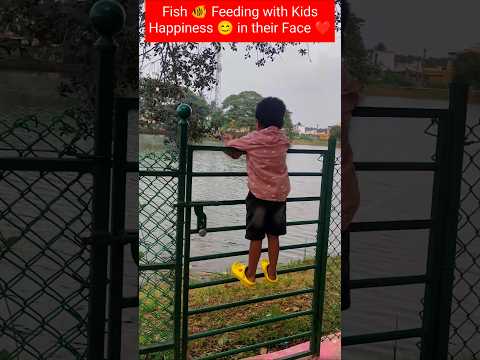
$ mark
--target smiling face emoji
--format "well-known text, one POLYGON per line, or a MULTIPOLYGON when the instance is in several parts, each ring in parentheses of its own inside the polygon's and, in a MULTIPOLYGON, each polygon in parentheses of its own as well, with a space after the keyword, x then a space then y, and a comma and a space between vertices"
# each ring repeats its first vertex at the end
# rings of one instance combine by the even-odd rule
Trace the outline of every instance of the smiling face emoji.
POLYGON ((227 35, 231 33, 233 29, 233 26, 231 22, 227 21, 224 20, 224 21, 219 22, 218 27, 218 32, 222 35, 227 35))

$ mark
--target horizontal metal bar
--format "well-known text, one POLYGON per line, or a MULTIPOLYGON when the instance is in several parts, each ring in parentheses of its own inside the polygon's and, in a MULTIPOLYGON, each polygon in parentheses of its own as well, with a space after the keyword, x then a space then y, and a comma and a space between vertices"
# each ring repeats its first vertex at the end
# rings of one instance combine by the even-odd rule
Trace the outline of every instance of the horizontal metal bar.
POLYGON ((231 303, 193 309, 188 312, 188 315, 195 315, 205 313, 213 312, 246 305, 251 304, 268 301, 290 297, 312 293, 314 289, 308 288, 294 291, 281 293, 277 294, 254 298, 231 303))
POLYGON ((448 109, 422 108, 407 108, 385 107, 358 107, 353 110, 352 116, 357 117, 377 117, 400 118, 437 118, 443 116, 448 115, 448 109))
MULTIPOLYGON (((188 145, 192 152, 193 151, 224 151, 228 149, 238 150, 232 147, 221 146, 201 145, 188 145)), ((324 149, 294 149, 290 148, 287 152, 289 153, 296 154, 326 154, 328 150, 324 149)))
POLYGON ((140 171, 139 172, 139 176, 142 177, 178 177, 179 173, 178 171, 167 171, 147 170, 142 170, 140 171))
POLYGON ((291 148, 289 149, 288 149, 287 153, 296 154, 325 154, 329 151, 325 149, 295 149, 291 148))
MULTIPOLYGON (((194 256, 190 258, 190 262, 194 262, 210 260, 230 257, 247 255, 250 252, 247 250, 243 250, 241 251, 231 252, 206 255, 198 256, 194 256)), ((308 243, 291 245, 281 246, 280 249, 284 251, 288 250, 304 248, 316 246, 318 244, 315 242, 308 243)), ((269 248, 262 248, 261 252, 267 252, 269 248)))
MULTIPOLYGON (((236 282, 239 281, 235 278, 230 278, 232 277, 228 278, 199 283, 195 284, 190 284, 189 287, 191 289, 195 289, 219 285, 236 282)), ((279 275, 290 273, 305 271, 315 269, 316 265, 307 265, 303 266, 286 269, 278 270, 277 273, 279 275)), ((255 277, 258 278, 264 277, 263 273, 259 274, 258 272, 255 277)))
POLYGON ((122 299, 122 308, 129 308, 138 307, 139 305, 139 298, 137 297, 128 297, 122 299))
POLYGON ((423 332, 421 328, 414 328, 416 329, 400 330, 396 331, 375 333, 342 337, 342 346, 349 346, 363 344, 381 342, 411 338, 421 337, 423 332))
MULTIPOLYGON (((189 144, 189 150, 194 151, 223 151, 227 149, 234 149, 234 148, 220 145, 216 146, 212 145, 193 145, 189 144)), ((239 150, 235 149, 236 150, 238 151, 239 150)))
POLYGON ((17 158, 0 158, 0 170, 23 171, 41 171, 74 172, 92 172, 95 166, 99 164, 112 165, 110 160, 105 161, 93 158, 79 159, 75 159, 41 158, 17 158))
MULTIPOLYGON (((234 231, 246 229, 246 225, 240 225, 236 226, 217 227, 213 228, 207 228, 206 231, 211 233, 216 232, 234 231)), ((287 222, 287 226, 297 226, 313 224, 317 224, 321 221, 319 219, 315 220, 297 221, 287 222)), ((192 229, 190 233, 194 234, 199 232, 199 229, 192 229)))
POLYGON ((432 162, 354 162, 356 172, 357 171, 435 171, 438 167, 436 163, 432 162))
POLYGON ((422 284, 427 282, 427 275, 418 275, 414 276, 404 276, 394 277, 374 278, 366 279, 350 280, 350 289, 357 289, 379 287, 396 286, 405 285, 422 284))
POLYGON ((244 177, 248 175, 247 172, 192 172, 191 176, 194 177, 244 177))
POLYGON ((432 220, 397 220, 395 221, 388 221, 366 222, 360 222, 352 223, 349 228, 348 232, 356 232, 379 231, 409 230, 429 229, 432 225, 432 220))
POLYGON ((139 349, 139 353, 142 354, 147 354, 151 353, 160 352, 173 349, 174 344, 173 341, 169 341, 158 344, 144 347, 140 347, 139 349))
MULTIPOLYGON (((194 177, 244 177, 248 175, 247 172, 192 172, 191 176, 194 177)), ((288 172, 289 176, 296 177, 296 176, 301 177, 311 177, 322 176, 322 172, 288 172)))
POLYGON ((193 334, 187 337, 190 340, 194 340, 202 338, 214 336, 222 334, 228 332, 236 331, 249 328, 268 324, 276 322, 283 321, 299 317, 312 315, 312 310, 307 310, 303 311, 300 311, 284 315, 281 315, 265 319, 250 322, 237 325, 230 326, 193 334))
MULTIPOLYGON (((185 205, 186 207, 197 206, 220 206, 237 205, 241 205, 246 203, 246 199, 241 199, 237 200, 233 200, 211 201, 195 201, 185 205)), ((295 202, 299 202, 320 201, 322 197, 296 197, 294 198, 289 198, 286 200, 288 203, 295 202)))
POLYGON ((139 268, 139 271, 150 271, 167 270, 174 269, 175 267, 175 263, 161 263, 159 264, 151 264, 141 265, 137 268, 139 268))
MULTIPOLYGON (((251 351, 262 348, 263 347, 267 347, 278 344, 292 341, 300 339, 307 338, 312 334, 309 330, 308 332, 304 332, 294 335, 289 336, 267 341, 262 342, 240 348, 230 350, 206 356, 199 359, 200 360, 211 360, 219 358, 231 356, 237 354, 244 352, 251 351)), ((310 352, 307 352, 307 356, 311 354, 310 352)))

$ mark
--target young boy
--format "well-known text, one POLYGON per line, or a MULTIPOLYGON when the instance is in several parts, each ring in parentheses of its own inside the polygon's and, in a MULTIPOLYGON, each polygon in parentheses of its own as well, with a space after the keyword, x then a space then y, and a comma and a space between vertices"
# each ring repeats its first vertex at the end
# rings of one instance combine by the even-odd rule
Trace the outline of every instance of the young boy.
POLYGON ((289 142, 282 130, 286 111, 285 105, 279 98, 267 97, 258 103, 256 109, 256 130, 238 139, 224 136, 225 145, 240 151, 225 151, 228 155, 234 158, 240 157, 242 152, 246 152, 249 194, 246 199, 246 239, 250 240, 248 265, 237 262, 231 265, 231 272, 245 287, 255 286, 256 270, 261 255, 262 241, 267 235, 268 241, 268 260, 263 258, 261 265, 266 281, 273 283, 278 281, 276 271, 279 252, 279 235, 286 235, 286 201, 290 188, 286 159, 289 142))

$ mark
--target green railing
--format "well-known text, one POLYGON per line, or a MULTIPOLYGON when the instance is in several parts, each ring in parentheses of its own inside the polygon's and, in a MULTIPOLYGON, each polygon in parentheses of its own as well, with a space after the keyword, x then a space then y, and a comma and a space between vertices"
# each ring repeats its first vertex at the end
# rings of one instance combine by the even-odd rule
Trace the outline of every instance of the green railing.
MULTIPOLYGON (((202 354, 202 359, 210 359, 223 358, 266 347, 302 339, 310 339, 311 346, 309 351, 290 357, 292 359, 318 353, 320 348, 328 251, 332 189, 335 161, 336 138, 329 139, 328 150, 290 149, 288 154, 305 154, 322 155, 322 170, 314 172, 289 172, 290 176, 310 176, 321 177, 321 193, 317 196, 289 198, 286 202, 303 202, 320 201, 319 214, 317 219, 287 222, 288 227, 312 224, 318 225, 316 241, 299 244, 280 246, 281 251, 316 247, 314 263, 279 270, 278 275, 313 270, 314 274, 312 287, 209 306, 191 308, 189 304, 189 295, 191 290, 232 283, 238 281, 230 277, 194 283, 190 281, 190 264, 197 262, 247 255, 249 251, 236 251, 196 256, 191 256, 191 235, 238 230, 244 230, 245 226, 206 227, 206 218, 203 212, 204 207, 221 207, 245 204, 245 200, 192 201, 193 179, 199 177, 246 177, 246 172, 193 172, 193 153, 201 151, 225 151, 224 146, 187 145, 187 120, 190 114, 189 107, 183 106, 178 108, 179 121, 179 145, 178 168, 174 173, 178 178, 178 185, 176 209, 176 252, 174 261, 162 264, 140 266, 141 271, 168 269, 175 272, 173 308, 173 339, 160 344, 141 348, 142 354, 173 350, 174 359, 186 359, 188 352, 188 342, 222 334, 307 316, 311 318, 311 331, 303 332, 216 353, 202 354), (205 331, 191 333, 189 326, 189 317, 200 314, 206 314, 247 305, 297 296, 310 294, 312 298, 311 309, 298 311, 205 331), (192 216, 197 216, 197 227, 192 227, 192 216)), ((166 171, 140 171, 140 176, 168 176, 166 171)), ((261 252, 267 252, 265 247, 261 252)))
POLYGON ((430 219, 422 219, 362 222, 352 223, 348 233, 363 232, 392 231, 423 229, 429 230, 427 269, 426 273, 407 276, 395 276, 380 278, 359 279, 350 281, 350 288, 355 291, 361 289, 377 287, 404 286, 419 284, 425 284, 424 301, 421 325, 417 328, 406 329, 342 337, 342 346, 346 346, 413 338, 420 338, 421 360, 447 360, 451 302, 459 203, 459 196, 466 113, 467 86, 452 84, 450 91, 450 109, 376 108, 357 108, 353 116, 375 118, 380 117, 430 119, 431 123, 426 132, 437 137, 435 154, 432 162, 356 162, 356 170, 360 172, 370 171, 383 172, 407 171, 418 172, 432 172, 434 177, 432 193, 432 206, 430 219), (433 127, 437 129, 435 134, 430 133, 433 127))

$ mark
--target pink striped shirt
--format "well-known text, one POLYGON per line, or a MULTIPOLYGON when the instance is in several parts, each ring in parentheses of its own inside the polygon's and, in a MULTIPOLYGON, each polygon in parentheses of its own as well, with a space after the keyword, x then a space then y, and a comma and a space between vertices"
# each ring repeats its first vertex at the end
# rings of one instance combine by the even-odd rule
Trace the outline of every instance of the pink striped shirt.
POLYGON ((248 187, 250 191, 255 197, 263 200, 276 201, 285 201, 290 191, 290 185, 286 161, 287 151, 289 147, 289 143, 288 139, 280 129, 274 126, 254 131, 240 138, 228 141, 225 145, 246 152, 247 161, 248 187))

